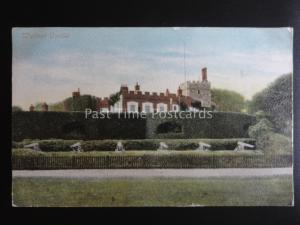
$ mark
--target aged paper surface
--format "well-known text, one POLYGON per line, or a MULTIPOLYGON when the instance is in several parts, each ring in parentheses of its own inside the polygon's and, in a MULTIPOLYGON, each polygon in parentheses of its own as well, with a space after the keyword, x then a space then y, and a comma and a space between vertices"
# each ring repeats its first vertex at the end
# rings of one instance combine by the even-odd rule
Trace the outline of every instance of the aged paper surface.
POLYGON ((294 206, 293 175, 293 88, 293 28, 198 28, 176 27, 150 28, 16 28, 12 29, 13 55, 12 162, 12 205, 16 207, 69 207, 166 206, 191 207, 204 206, 294 206))

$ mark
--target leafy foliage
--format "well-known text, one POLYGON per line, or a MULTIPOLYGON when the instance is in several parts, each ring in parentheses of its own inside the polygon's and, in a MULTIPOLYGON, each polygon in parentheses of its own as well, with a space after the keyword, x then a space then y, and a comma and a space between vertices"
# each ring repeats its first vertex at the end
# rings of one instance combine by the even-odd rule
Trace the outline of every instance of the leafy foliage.
POLYGON ((225 90, 223 89, 219 89, 213 88, 211 91, 212 97, 212 101, 217 104, 216 105, 217 107, 215 108, 219 111, 221 111, 230 112, 228 111, 235 112, 241 112, 245 107, 245 102, 244 97, 240 94, 234 91, 225 90))
POLYGON ((250 112, 254 113, 260 110, 264 111, 269 117, 270 115, 270 119, 274 124, 277 131, 287 135, 291 135, 292 129, 292 74, 288 74, 282 76, 277 79, 266 88, 262 91, 256 94, 253 98, 249 106, 250 112))
POLYGON ((249 127, 249 136, 252 138, 258 139, 259 138, 265 134, 273 131, 273 126, 271 122, 268 119, 264 118, 265 119, 261 119, 258 123, 254 125, 249 127))
POLYGON ((20 106, 12 106, 12 112, 20 111, 24 111, 23 110, 20 106))
POLYGON ((49 104, 49 111, 65 111, 64 103, 62 102, 56 102, 58 103, 49 104))
POLYGON ((110 96, 108 102, 109 100, 109 105, 112 106, 121 99, 120 98, 121 93, 120 92, 116 92, 118 93, 115 93, 111 95, 110 96))
POLYGON ((177 133, 182 132, 182 128, 181 125, 175 122, 167 122, 160 124, 157 128, 157 133, 168 133, 172 132, 177 133))
POLYGON ((34 105, 34 110, 37 111, 42 111, 42 107, 43 103, 41 102, 39 102, 34 105))
POLYGON ((109 118, 95 119, 90 118, 86 119, 84 112, 12 112, 12 128, 13 140, 22 140, 28 138, 47 139, 52 138, 75 139, 134 139, 157 138, 179 138, 179 135, 171 136, 168 135, 163 137, 156 133, 156 129, 161 123, 174 121, 181 126, 183 132, 179 133, 181 138, 241 138, 248 137, 248 127, 254 123, 256 117, 240 113, 218 112, 213 112, 211 119, 198 118, 202 115, 201 113, 183 112, 179 113, 183 116, 180 120, 178 112, 175 119, 175 112, 172 119, 167 119, 161 118, 156 113, 155 115, 149 114, 146 119, 142 117, 128 118, 125 114, 109 113, 109 118), (185 113, 195 117, 189 119, 185 113))
POLYGON ((89 108, 93 110, 97 110, 97 100, 95 96, 87 95, 81 95, 83 96, 74 97, 70 97, 66 99, 63 101, 64 107, 66 111, 85 111, 86 108, 89 108))
POLYGON ((269 132, 257 139, 257 144, 259 148, 263 150, 264 153, 269 154, 287 154, 285 153, 291 154, 293 149, 292 146, 291 138, 289 138, 281 134, 272 132, 269 132))
POLYGON ((188 109, 188 107, 186 103, 181 101, 179 104, 179 107, 180 111, 187 111, 188 109))
POLYGON ((255 117, 247 114, 242 113, 230 112, 211 112, 211 118, 208 118, 207 113, 201 112, 188 112, 172 113, 172 117, 162 118, 157 115, 149 116, 147 119, 147 138, 243 138, 248 137, 248 130, 249 126, 254 124, 256 121, 255 117), (157 128, 161 123, 165 123, 168 122, 174 122, 179 124, 182 128, 183 133, 157 133, 157 128), (204 114, 206 116, 204 119, 204 114), (179 118, 180 115, 182 119, 179 118))
POLYGON ((264 153, 269 154, 288 153, 292 153, 292 147, 291 138, 289 138, 281 134, 277 133, 274 132, 274 127, 272 123, 267 119, 263 117, 258 123, 253 126, 249 127, 249 135, 251 138, 255 138, 257 141, 257 148, 263 150, 264 153))
POLYGON ((146 120, 142 118, 126 118, 120 114, 120 119, 118 114, 110 114, 109 118, 99 119, 86 118, 84 112, 29 112, 23 111, 25 112, 12 112, 12 139, 19 141, 27 138, 36 139, 47 139, 51 138, 74 139, 128 139, 132 138, 141 139, 145 138, 146 128, 146 120))

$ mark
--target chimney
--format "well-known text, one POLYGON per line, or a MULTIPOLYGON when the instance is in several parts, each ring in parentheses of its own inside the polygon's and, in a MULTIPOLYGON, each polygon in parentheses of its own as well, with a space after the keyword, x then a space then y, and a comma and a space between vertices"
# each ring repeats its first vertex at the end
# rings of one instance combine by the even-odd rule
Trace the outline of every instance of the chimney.
POLYGON ((79 87, 76 93, 76 91, 72 92, 73 99, 75 97, 80 97, 80 90, 79 87))
POLYGON ((121 85, 120 92, 123 93, 128 93, 128 89, 127 85, 121 85))
POLYGON ((35 110, 35 107, 31 104, 29 108, 29 111, 32 112, 35 110))
POLYGON ((205 67, 206 68, 202 68, 202 81, 207 81, 207 68, 205 67))
POLYGON ((178 96, 182 96, 182 90, 179 86, 178 88, 177 93, 178 96))
POLYGON ((45 103, 43 103, 42 106, 42 111, 46 112, 47 110, 48 112, 48 105, 45 103))
POLYGON ((166 96, 168 96, 170 92, 168 91, 170 90, 166 89, 166 96))
POLYGON ((135 91, 140 91, 140 84, 139 86, 138 81, 135 86, 135 91))

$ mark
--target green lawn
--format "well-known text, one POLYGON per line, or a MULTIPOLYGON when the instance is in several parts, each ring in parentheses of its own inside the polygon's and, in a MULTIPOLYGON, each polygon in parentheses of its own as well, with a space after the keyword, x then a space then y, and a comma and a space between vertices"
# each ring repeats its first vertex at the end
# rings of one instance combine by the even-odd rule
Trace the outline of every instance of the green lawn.
POLYGON ((278 177, 250 178, 133 178, 87 179, 49 178, 13 178, 13 193, 14 203, 18 206, 72 206, 76 207, 83 206, 188 206, 194 205, 217 206, 290 206, 292 203, 292 176, 276 176, 278 177))

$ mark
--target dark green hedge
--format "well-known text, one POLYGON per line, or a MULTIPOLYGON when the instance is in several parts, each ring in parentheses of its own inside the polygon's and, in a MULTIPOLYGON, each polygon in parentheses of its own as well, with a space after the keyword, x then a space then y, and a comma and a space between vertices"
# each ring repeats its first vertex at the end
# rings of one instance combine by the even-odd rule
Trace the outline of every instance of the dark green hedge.
POLYGON ((70 156, 72 157, 64 156, 18 156, 12 157, 12 167, 14 170, 35 169, 98 169, 133 168, 256 168, 279 167, 290 167, 292 164, 292 155, 287 155, 233 155, 229 156, 215 155, 208 156, 192 155, 154 155, 132 156, 70 156))
POLYGON ((119 119, 117 114, 110 114, 110 119, 85 119, 85 112, 12 112, 12 139, 15 141, 20 141, 24 139, 48 139, 52 138, 65 139, 81 139, 85 140, 96 139, 144 139, 146 131, 146 120, 141 118, 127 119, 121 116, 119 119))
MULTIPOLYGON (((248 137, 248 127, 256 123, 256 117, 244 113, 226 112, 212 112, 212 119, 207 119, 209 118, 203 119, 199 118, 199 113, 196 113, 195 118, 191 119, 178 119, 174 116, 171 118, 167 118, 163 119, 158 117, 158 115, 152 116, 147 117, 147 137, 150 138, 191 138, 244 138, 248 137), (163 123, 168 124, 174 122, 176 126, 180 125, 182 129, 182 133, 161 133, 156 129, 163 123)), ((188 112, 184 113, 188 115, 188 112)))
POLYGON ((20 141, 24 139, 49 139, 53 138, 71 140, 80 139, 85 140, 108 139, 124 139, 167 138, 244 138, 248 137, 247 128, 254 123, 255 117, 246 114, 225 112, 213 112, 213 119, 201 119, 197 118, 197 112, 194 119, 164 119, 160 118, 156 115, 149 114, 146 118, 125 118, 123 113, 119 118, 119 114, 109 114, 110 119, 85 119, 85 112, 12 112, 12 139, 15 141, 20 141), (177 130, 182 132, 160 133, 156 129, 166 122, 176 123, 177 130))
MULTIPOLYGON (((200 141, 211 145, 211 150, 233 150, 237 145, 237 141, 242 141, 250 144, 255 145, 255 139, 243 138, 245 139, 172 139, 166 140, 156 139, 134 140, 123 140, 122 143, 124 146, 125 150, 157 150, 160 142, 164 142, 168 145, 170 150, 190 150, 197 149, 199 145, 198 144, 200 141)), ((71 151, 70 145, 71 145, 79 141, 77 140, 25 140, 22 142, 13 142, 13 148, 23 148, 24 146, 33 142, 38 142, 42 151, 71 151)), ((118 140, 95 140, 93 141, 80 141, 81 144, 84 151, 114 151, 116 147, 118 140)))

